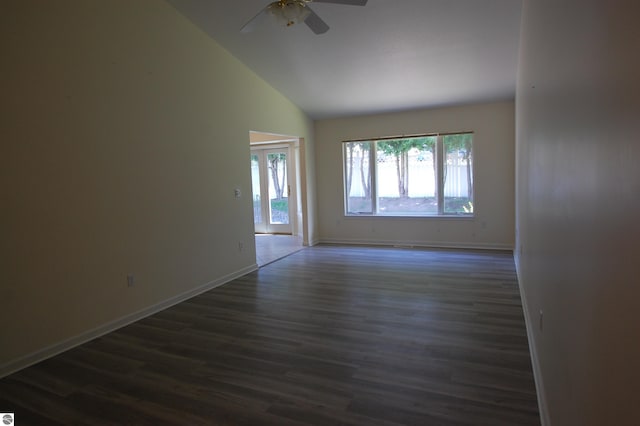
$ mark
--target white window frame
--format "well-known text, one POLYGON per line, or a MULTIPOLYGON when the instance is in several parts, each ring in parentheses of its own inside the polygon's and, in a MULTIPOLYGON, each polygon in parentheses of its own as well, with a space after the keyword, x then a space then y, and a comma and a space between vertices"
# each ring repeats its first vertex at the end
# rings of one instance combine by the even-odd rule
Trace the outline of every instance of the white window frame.
MULTIPOLYGON (((475 208, 469 213, 457 213, 445 212, 445 182, 443 178, 445 159, 444 138, 449 135, 455 135, 470 134, 474 137, 474 132, 470 131, 462 132, 442 133, 387 137, 368 139, 346 140, 342 142, 343 200, 343 210, 345 217, 385 217, 389 218, 400 217, 421 217, 432 218, 437 217, 460 218, 473 218, 475 214, 475 208), (433 137, 436 136, 435 150, 436 164, 435 179, 437 187, 437 213, 417 213, 413 214, 393 213, 380 213, 378 209, 377 178, 378 173, 377 158, 377 143, 393 139, 407 139, 423 137, 433 137), (349 143, 356 142, 369 143, 373 144, 369 150, 369 167, 371 191, 371 212, 348 212, 347 175, 347 160, 348 156, 347 149, 349 143)), ((472 138, 471 152, 472 166, 472 201, 475 205, 475 143, 472 138)))

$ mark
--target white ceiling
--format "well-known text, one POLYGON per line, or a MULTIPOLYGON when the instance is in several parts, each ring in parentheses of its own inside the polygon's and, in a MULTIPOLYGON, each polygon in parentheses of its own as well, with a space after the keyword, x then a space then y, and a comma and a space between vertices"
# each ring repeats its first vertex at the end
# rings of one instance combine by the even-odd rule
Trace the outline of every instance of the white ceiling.
POLYGON ((519 38, 521 0, 369 0, 365 7, 323 3, 315 3, 310 6, 331 28, 326 34, 316 35, 305 25, 295 25, 286 29, 265 18, 252 33, 240 33, 239 29, 271 0, 166 0, 241 61, 307 113, 312 119, 319 119, 506 99, 514 98, 519 38))

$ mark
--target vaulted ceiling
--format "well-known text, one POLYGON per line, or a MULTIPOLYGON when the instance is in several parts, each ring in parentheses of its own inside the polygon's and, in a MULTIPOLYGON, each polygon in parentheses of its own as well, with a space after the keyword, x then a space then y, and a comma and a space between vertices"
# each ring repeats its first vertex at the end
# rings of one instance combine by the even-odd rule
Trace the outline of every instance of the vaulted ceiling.
POLYGON ((369 0, 365 7, 325 3, 311 3, 312 10, 331 27, 325 34, 316 35, 306 25, 280 26, 266 15, 251 33, 240 33, 241 27, 268 4, 270 0, 217 1, 213 0, 166 0, 180 12, 266 81, 315 119, 319 119, 506 99, 514 98, 518 52, 521 0, 369 0))

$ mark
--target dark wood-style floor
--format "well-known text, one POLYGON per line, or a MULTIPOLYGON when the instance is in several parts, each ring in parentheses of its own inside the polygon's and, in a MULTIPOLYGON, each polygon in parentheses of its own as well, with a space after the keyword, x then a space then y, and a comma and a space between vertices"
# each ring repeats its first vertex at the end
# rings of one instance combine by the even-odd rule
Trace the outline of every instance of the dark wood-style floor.
POLYGON ((537 403, 521 303, 511 254, 495 252, 318 246, 301 251, 243 277, 124 328, 0 380, 0 409, 16 412, 16 425, 100 424, 170 425, 279 425, 302 424, 327 425, 540 425, 537 403))

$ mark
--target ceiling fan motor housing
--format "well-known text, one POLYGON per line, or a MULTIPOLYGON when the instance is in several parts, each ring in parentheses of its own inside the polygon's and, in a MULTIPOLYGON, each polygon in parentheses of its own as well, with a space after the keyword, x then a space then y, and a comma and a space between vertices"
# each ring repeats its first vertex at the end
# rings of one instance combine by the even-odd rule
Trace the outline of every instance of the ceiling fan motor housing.
POLYGON ((305 1, 293 0, 282 0, 271 4, 269 10, 272 15, 285 26, 290 26, 304 22, 311 12, 306 6, 305 1))

